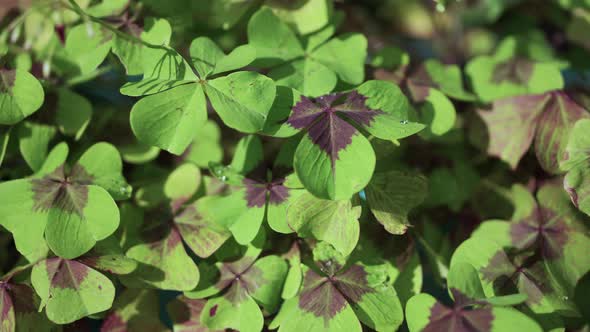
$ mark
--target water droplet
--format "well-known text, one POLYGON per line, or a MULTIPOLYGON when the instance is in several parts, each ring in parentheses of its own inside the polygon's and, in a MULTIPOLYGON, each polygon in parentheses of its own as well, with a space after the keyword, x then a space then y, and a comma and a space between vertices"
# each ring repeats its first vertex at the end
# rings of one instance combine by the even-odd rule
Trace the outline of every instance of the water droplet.
POLYGON ((440 3, 436 4, 436 10, 439 12, 445 12, 446 9, 444 4, 440 3))
POLYGON ((221 181, 226 181, 227 179, 228 178, 224 175, 222 176, 221 177, 221 181))
POLYGON ((408 120, 404 120, 400 121, 400 124, 405 124, 403 125, 408 124, 408 120))
POLYGON ((128 192, 128 188, 126 187, 121 187, 120 189, 120 193, 122 194, 126 194, 128 192))
POLYGON ((90 38, 94 37, 95 32, 91 22, 89 22, 86 24, 86 28, 87 36, 90 38))
POLYGON ((570 299, 569 298, 568 296, 562 296, 562 300, 566 301, 570 299))

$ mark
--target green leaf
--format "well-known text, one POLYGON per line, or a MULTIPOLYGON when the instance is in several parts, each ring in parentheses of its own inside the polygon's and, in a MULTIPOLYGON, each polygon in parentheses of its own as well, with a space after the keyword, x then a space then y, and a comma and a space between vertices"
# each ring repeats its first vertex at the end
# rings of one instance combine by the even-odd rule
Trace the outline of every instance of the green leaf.
POLYGON ((191 250, 198 256, 203 258, 207 258, 221 247, 230 236, 231 234, 226 228, 224 224, 224 215, 216 212, 223 210, 227 210, 228 206, 225 205, 223 200, 216 196, 209 196, 201 198, 194 203, 185 208, 174 220, 183 239, 191 250))
POLYGON ((253 135, 249 135, 241 138, 235 149, 230 167, 233 172, 236 172, 242 175, 246 175, 255 170, 264 159, 264 152, 261 140, 258 136, 253 135))
POLYGON ((189 200, 197 191, 201 182, 201 173, 199 168, 192 164, 183 164, 173 170, 164 183, 164 194, 173 205, 178 205, 178 203, 183 203, 189 200))
POLYGON ((409 300, 406 309, 406 318, 408 322, 408 327, 410 332, 414 332, 430 330, 452 330, 461 328, 465 330, 472 326, 477 326, 486 331, 498 332, 510 330, 543 331, 537 323, 526 315, 514 309, 498 307, 487 308, 465 309, 458 303, 453 307, 447 307, 439 302, 431 295, 422 293, 415 296, 409 300), (431 315, 431 313, 436 313, 436 315, 431 315))
POLYGON ((428 90, 435 89, 452 98, 464 101, 473 101, 477 98, 471 93, 464 90, 463 74, 457 65, 450 65, 444 64, 435 59, 427 59, 407 80, 407 85, 413 99, 419 102, 423 101, 424 97, 428 95, 428 90))
MULTIPOLYGON (((331 156, 314 143, 308 134, 303 137, 295 153, 293 166, 300 180, 307 190, 319 198, 337 200, 349 199, 352 195, 363 189, 370 181, 376 163, 374 151, 366 138, 357 132, 351 139, 350 144, 338 152, 336 156, 331 156)), ((329 137, 335 137, 337 128, 327 128, 329 137)))
POLYGON ((83 167, 86 172, 87 180, 107 190, 112 197, 116 200, 128 199, 131 195, 132 189, 123 176, 123 167, 119 151, 111 144, 105 142, 101 142, 93 145, 85 151, 78 161, 76 165, 83 167))
MULTIPOLYGON (((407 137, 421 131, 425 126, 422 124, 408 121, 409 114, 411 114, 411 107, 406 97, 397 86, 392 83, 383 81, 372 80, 364 83, 357 89, 358 93, 367 98, 364 105, 369 109, 382 111, 369 122, 360 125, 372 135, 378 138, 386 140, 395 140, 407 137)), ((350 111, 359 111, 354 109, 356 105, 351 105, 350 111)), ((346 107, 342 108, 345 115, 348 115, 346 107)), ((353 114, 349 116, 354 119, 353 114)))
POLYGON ((534 141, 536 156, 543 169, 551 173, 559 173, 559 162, 564 160, 567 143, 571 130, 577 120, 590 118, 590 114, 574 101, 570 96, 563 92, 551 92, 546 94, 515 97, 499 100, 493 103, 491 110, 479 110, 478 114, 483 119, 488 131, 488 153, 499 157, 509 163, 515 169, 519 161, 532 143, 534 141))
POLYGON ((517 54, 517 39, 513 37, 507 37, 498 48, 494 56, 480 56, 473 59, 468 63, 465 70, 471 81, 475 92, 482 101, 490 102, 501 98, 531 94, 540 94, 548 91, 561 89, 564 83, 560 71, 556 64, 549 62, 537 62, 523 58, 517 54))
POLYGON ((44 92, 42 87, 35 77, 28 72, 21 69, 11 70, 2 69, 0 72, 0 105, 2 105, 0 116, 0 124, 10 125, 15 124, 37 111, 42 106, 44 98, 44 92))
POLYGON ((173 323, 173 330, 179 332, 202 331, 208 330, 207 328, 201 321, 201 316, 207 301, 199 299, 191 299, 181 295, 167 304, 167 311, 173 323))
POLYGON ((286 22, 296 30, 298 34, 303 35, 319 30, 328 24, 333 12, 333 5, 331 1, 327 0, 318 0, 296 1, 293 5, 285 6, 280 1, 272 0, 266 2, 267 6, 273 9, 274 14, 281 18, 282 21, 286 22))
POLYGON ((17 136, 19 149, 25 161, 34 172, 39 171, 48 153, 49 142, 55 137, 56 131, 54 127, 52 126, 25 121, 20 124, 17 130, 17 136))
MULTIPOLYGON (((462 262, 452 265, 447 276, 447 287, 449 290, 454 289, 458 290, 463 294, 473 299, 478 299, 485 298, 485 296, 477 270, 468 263, 462 262)), ((452 291, 449 295, 453 296, 452 291)))
POLYGON ((426 178, 422 176, 409 174, 397 171, 392 171, 384 173, 376 173, 365 190, 368 204, 375 217, 385 228, 389 232, 393 234, 404 234, 407 230, 409 224, 408 213, 425 199, 428 191, 426 178))
POLYGON ((214 109, 226 125, 232 128, 245 133, 254 133, 262 130, 269 112, 273 104, 276 92, 276 87, 274 83, 270 78, 254 72, 238 72, 209 81, 208 81, 204 88, 214 109))
POLYGON ((421 121, 427 124, 427 134, 432 135, 439 136, 443 135, 453 129, 455 124, 457 115, 454 106, 446 96, 438 90, 430 88, 424 102, 420 107, 420 115, 421 121))
POLYGON ((31 275, 31 281, 35 290, 42 300, 42 304, 45 308, 48 318, 55 323, 62 324, 70 323, 89 315, 109 309, 113 302, 115 294, 114 286, 108 278, 91 268, 79 262, 57 258, 51 258, 34 265, 31 275))
POLYGON ((12 127, 0 127, 0 166, 1 166, 5 156, 10 138, 11 131, 12 127))
POLYGON ((163 46, 157 47, 145 47, 142 52, 142 66, 143 78, 139 81, 126 83, 120 90, 122 94, 130 96, 138 96, 149 95, 168 90, 175 87, 198 81, 198 77, 194 73, 184 58, 172 49, 163 46))
POLYGON ((358 219, 361 213, 361 207, 353 207, 350 201, 345 200, 341 201, 334 201, 319 199, 308 193, 304 193, 289 206, 287 213, 287 222, 292 229, 296 231, 299 236, 305 238, 312 237, 318 240, 328 242, 344 255, 349 255, 356 246, 359 235, 359 228, 358 219))
POLYGON ((214 121, 208 120, 197 133, 193 141, 186 152, 186 160, 193 163, 199 167, 203 168, 207 168, 210 163, 218 163, 222 161, 224 152, 221 145, 221 131, 218 125, 214 121))
POLYGON ((201 317, 201 322, 210 329, 217 330, 233 329, 245 332, 257 332, 262 330, 264 319, 261 311, 257 304, 252 297, 246 295, 244 300, 238 303, 234 303, 230 301, 225 297, 218 297, 208 300, 202 312, 201 317))
POLYGON ((248 45, 243 45, 236 48, 229 54, 225 55, 221 49, 208 37, 200 37, 192 41, 190 47, 191 61, 202 79, 208 78, 208 76, 238 69, 249 65, 256 57, 256 52, 254 48, 248 45))
MULTIPOLYGON (((45 238, 50 249, 61 257, 71 259, 79 256, 90 250, 98 241, 106 238, 116 230, 119 224, 119 211, 116 204, 111 197, 103 188, 93 185, 88 185, 78 191, 71 190, 62 204, 72 204, 71 210, 59 207, 59 201, 47 211, 47 224, 45 230, 45 238), (86 204, 82 203, 86 198, 86 204)), ((50 195, 38 197, 39 201, 44 201, 50 198, 50 195)))
POLYGON ((201 87, 194 84, 186 84, 155 95, 144 97, 135 104, 131 111, 130 121, 133 132, 140 141, 159 147, 174 154, 179 155, 183 153, 195 137, 195 128, 201 126, 207 120, 206 103, 205 96, 201 87))
POLYGON ((137 268, 132 274, 124 276, 121 279, 125 285, 136 287, 153 287, 166 290, 188 291, 194 289, 197 285, 199 281, 199 271, 196 265, 184 249, 180 233, 174 228, 165 229, 158 222, 153 222, 144 226, 142 233, 144 235, 143 242, 133 246, 126 252, 127 256, 135 260, 139 263, 137 268))
POLYGON ((365 36, 361 34, 349 34, 334 38, 316 49, 310 56, 336 73, 341 80, 350 84, 359 84, 363 82, 364 78, 364 66, 367 55, 367 40, 365 36))
POLYGON ((257 59, 256 63, 265 67, 276 65, 276 64, 291 60, 304 55, 304 51, 299 41, 293 31, 274 14, 271 9, 264 7, 251 17, 247 28, 249 44, 255 48, 257 59))
POLYGON ((92 105, 86 98, 66 88, 60 88, 58 91, 58 98, 56 118, 56 122, 60 131, 64 134, 74 136, 75 141, 76 140, 80 139, 87 127, 92 117, 92 105))
POLYGON ((90 22, 85 22, 68 30, 65 43, 65 50, 69 60, 77 65, 80 73, 82 75, 91 73, 102 63, 110 51, 112 42, 112 33, 98 23, 90 22))
POLYGON ((331 92, 336 87, 338 80, 336 73, 326 66, 310 57, 299 59, 285 63, 272 69, 268 75, 275 80, 278 85, 282 85, 299 90, 304 95, 312 97, 316 97, 331 92))
POLYGON ((135 289, 129 288, 118 294, 112 309, 104 319, 102 325, 101 330, 107 331, 124 330, 132 330, 142 331, 147 330, 155 332, 165 332, 170 330, 159 320, 160 309, 159 308, 158 295, 156 291, 144 289, 135 289))

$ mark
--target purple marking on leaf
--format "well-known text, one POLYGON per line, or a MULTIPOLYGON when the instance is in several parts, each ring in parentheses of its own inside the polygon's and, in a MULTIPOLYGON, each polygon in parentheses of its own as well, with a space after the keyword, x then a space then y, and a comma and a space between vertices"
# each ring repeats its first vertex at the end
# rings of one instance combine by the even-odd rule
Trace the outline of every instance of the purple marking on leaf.
POLYGON ((227 263, 223 263, 220 269, 220 278, 216 285, 217 288, 221 290, 227 289, 224 295, 231 303, 239 303, 245 299, 248 294, 252 294, 254 292, 266 282, 263 276, 263 271, 257 267, 253 265, 254 259, 250 257, 245 257, 237 261, 227 263))
POLYGON ((14 310, 13 302, 9 293, 9 289, 10 285, 1 281, 0 282, 0 322, 8 322, 13 319, 9 316, 14 310))
POLYGON ((568 228, 564 220, 553 211, 543 207, 537 206, 533 211, 531 215, 511 225, 510 233, 512 240, 512 244, 517 248, 521 249, 534 248, 540 251, 542 257, 549 260, 558 258, 562 256, 564 247, 568 240, 568 228))
POLYGON ((326 325, 328 321, 345 308, 347 302, 343 295, 340 293, 328 279, 317 274, 310 269, 306 274, 303 282, 303 286, 299 300, 299 307, 303 310, 311 313, 318 317, 323 317, 326 325))
POLYGON ((521 58, 514 58, 498 64, 494 68, 491 82, 499 84, 505 81, 509 81, 515 84, 526 84, 530 78, 532 73, 533 67, 533 62, 527 59, 521 58))
POLYGON ((31 179, 34 203, 33 210, 37 212, 46 212, 53 208, 57 208, 64 212, 71 214, 76 214, 82 218, 84 209, 88 200, 88 189, 86 185, 91 182, 92 177, 80 166, 73 169, 72 175, 76 174, 74 177, 66 175, 63 164, 52 172, 39 179, 31 179))
POLYGON ((355 91, 346 94, 346 100, 341 104, 334 105, 339 99, 340 101, 345 94, 332 94, 316 98, 315 102, 308 98, 304 97, 293 107, 293 111, 286 123, 297 129, 307 129, 309 136, 314 144, 318 145, 320 149, 329 155, 333 166, 338 157, 338 152, 347 146, 352 143, 352 137, 360 132, 345 119, 347 119, 359 125, 369 126, 375 117, 383 111, 369 109, 366 105, 366 98, 355 91))
POLYGON ((363 267, 359 265, 353 265, 341 274, 336 275, 334 284, 338 290, 342 293, 349 302, 355 303, 360 302, 364 294, 374 291, 368 286, 367 273, 363 267))
POLYGON ((246 197, 248 208, 256 207, 260 208, 265 206, 268 196, 268 201, 270 204, 277 205, 286 201, 289 196, 289 189, 283 185, 286 179, 282 178, 279 178, 267 183, 246 178, 243 182, 246 188, 246 197))
POLYGON ((217 311, 218 305, 214 305, 214 306, 210 308, 209 314, 211 317, 215 316, 217 311))
POLYGON ((65 44, 65 25, 61 24, 57 24, 56 26, 55 24, 54 30, 58 37, 58 38, 62 45, 65 44))
POLYGON ((302 310, 313 313, 317 317, 324 317, 325 324, 345 307, 350 303, 356 303, 362 300, 363 295, 375 291, 368 285, 367 278, 367 274, 363 267, 359 265, 352 265, 350 268, 334 276, 321 276, 311 269, 308 270, 304 278, 303 285, 299 300, 299 306, 302 310))
MULTIPOLYGON (((168 304, 168 311, 173 322, 175 330, 182 331, 201 332, 205 332, 222 331, 220 330, 214 330, 202 325, 200 320, 201 314, 208 300, 200 299, 190 299, 184 296, 180 296, 168 304)), ((215 305, 209 310, 209 315, 212 317, 216 315, 218 307, 219 306, 215 305)))
POLYGON ((67 289, 77 289, 87 276, 88 272, 88 267, 78 262, 59 258, 46 259, 46 267, 51 286, 54 288, 67 289))
POLYGON ((437 301, 431 309, 428 323, 423 330, 423 332, 437 332, 442 331, 465 332, 487 332, 491 331, 494 316, 491 308, 487 307, 471 309, 462 304, 456 303, 453 308, 449 308, 438 302, 437 301))
POLYGON ((590 119, 590 113, 583 108, 566 93, 559 91, 553 91, 546 94, 550 99, 544 106, 543 111, 538 120, 538 127, 535 138, 535 153, 543 169, 553 173, 559 173, 559 161, 566 158, 565 153, 565 149, 571 130, 577 121, 584 118, 590 119))
POLYGON ((34 291, 29 285, 23 284, 11 284, 9 288, 9 293, 13 301, 14 309, 16 313, 38 313, 38 300, 37 296, 34 291))
POLYGON ((0 92, 8 92, 14 85, 14 84, 16 77, 16 70, 2 69, 0 69, 0 92))
POLYGON ((423 102, 427 98, 429 94, 430 88, 439 88, 439 84, 435 83, 430 75, 427 70, 423 63, 406 81, 406 85, 408 90, 411 97, 414 102, 423 102))
POLYGON ((536 255, 528 255, 524 254, 518 255, 513 258, 509 258, 503 250, 499 250, 491 259, 487 266, 481 269, 484 280, 493 282, 494 288, 498 294, 503 295, 513 294, 517 292, 526 294, 528 297, 527 303, 533 304, 539 302, 543 298, 544 294, 550 292, 550 288, 547 284, 548 277, 541 262, 536 255))
POLYGON ((323 111, 322 106, 316 104, 310 99, 306 97, 302 96, 300 101, 294 106, 293 105, 292 114, 288 117, 287 123, 296 129, 302 129, 308 127, 315 122, 318 118, 324 114, 323 111))
POLYGON ((127 324, 119 314, 115 312, 113 312, 104 320, 100 331, 102 332, 123 331, 127 331, 127 324))
POLYGON ((579 209, 579 197, 577 192, 575 188, 568 185, 567 181, 564 181, 564 188, 570 197, 572 203, 575 207, 579 209))
POLYGON ((328 154, 333 166, 338 158, 339 151, 345 148, 352 143, 352 137, 358 133, 357 129, 349 123, 338 116, 334 113, 328 113, 319 121, 311 126, 308 130, 308 134, 315 145, 328 154))

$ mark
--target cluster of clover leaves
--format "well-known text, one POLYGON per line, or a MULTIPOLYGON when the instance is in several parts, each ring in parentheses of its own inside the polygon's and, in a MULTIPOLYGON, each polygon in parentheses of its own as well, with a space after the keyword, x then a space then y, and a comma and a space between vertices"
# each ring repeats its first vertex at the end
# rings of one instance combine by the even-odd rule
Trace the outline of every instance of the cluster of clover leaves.
POLYGON ((246 43, 226 54, 210 37, 193 38, 188 49, 174 50, 173 25, 166 18, 141 16, 142 2, 115 0, 92 1, 56 0, 35 3, 0 32, 0 161, 16 152, 30 169, 9 169, 0 183, 0 230, 9 232, 21 258, 0 279, 0 331, 57 331, 61 324, 83 332, 86 320, 100 320, 101 331, 255 331, 395 331, 403 325, 410 331, 562 331, 572 321, 582 327, 589 312, 576 301, 590 268, 590 103, 565 86, 562 72, 567 66, 536 31, 505 36, 492 54, 473 57, 464 69, 432 59, 413 64, 407 54, 392 46, 370 51, 364 34, 338 32, 343 17, 329 1, 310 0, 295 9, 275 1, 219 1, 208 6, 213 24, 228 28, 247 14, 246 43), (419 205, 459 210, 472 193, 465 182, 479 182, 465 155, 451 153, 453 166, 422 176, 399 162, 391 162, 410 136, 425 142, 450 140, 460 123, 456 104, 471 104, 473 121, 472 143, 516 169, 531 146, 542 171, 555 177, 531 188, 518 184, 498 191, 514 208, 511 220, 486 220, 445 259, 441 236, 411 231, 408 214, 419 205), (134 97, 129 115, 94 111, 89 96, 100 94, 100 80, 111 71, 114 61, 128 76, 117 97, 134 97), (422 291, 423 276, 421 260, 428 260, 446 282, 448 294, 437 299, 422 291), (231 152, 231 162, 225 164, 220 127, 242 134, 231 152), (168 325, 160 321, 160 290, 173 291, 174 298, 167 303, 168 325), (165 167, 152 161, 173 154, 174 167, 165 167), (119 141, 121 121, 128 125, 133 135, 119 141))

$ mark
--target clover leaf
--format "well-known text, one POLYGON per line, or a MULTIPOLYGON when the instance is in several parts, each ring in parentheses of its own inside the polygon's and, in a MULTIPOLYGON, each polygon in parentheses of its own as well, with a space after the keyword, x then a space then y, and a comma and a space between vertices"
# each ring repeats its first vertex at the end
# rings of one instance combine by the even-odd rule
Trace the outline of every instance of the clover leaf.
POLYGON ((411 332, 426 331, 424 332, 449 330, 465 332, 470 331, 501 331, 510 330, 543 331, 543 329, 533 320, 524 314, 514 309, 502 307, 490 306, 482 306, 467 297, 458 290, 453 289, 452 291, 455 296, 455 302, 453 306, 449 307, 439 302, 431 295, 423 293, 415 296, 409 300, 406 309, 406 316, 408 320, 408 327, 411 332))
POLYGON ((330 92, 334 89, 339 79, 349 84, 360 84, 364 79, 364 64, 367 53, 367 41, 365 37, 359 34, 347 34, 330 39, 334 33, 334 27, 329 25, 308 37, 307 45, 303 44, 289 26, 278 18, 270 8, 264 7, 252 16, 248 24, 248 41, 256 50, 257 60, 255 64, 270 68, 269 77, 273 78, 278 84, 290 87, 302 92, 306 96, 317 97, 330 92))
POLYGON ((188 63, 172 49, 165 47, 151 49, 144 53, 144 76, 141 81, 127 84, 121 89, 122 93, 133 95, 150 95, 143 98, 134 105, 130 119, 132 129, 140 141, 156 146, 175 154, 182 154, 196 136, 195 127, 202 127, 207 119, 207 98, 227 126, 248 133, 254 133, 262 129, 269 110, 275 98, 275 83, 263 75, 253 72, 238 72, 211 79, 210 76, 232 71, 249 64, 254 58, 254 52, 247 44, 226 56, 210 39, 203 37, 194 40, 190 46, 191 60, 198 75, 194 74, 188 63))
POLYGON ((377 330, 394 330, 398 328, 403 319, 402 307, 392 286, 383 284, 378 276, 371 274, 379 271, 373 267, 357 263, 342 267, 329 264, 320 261, 320 266, 327 267, 318 269, 315 265, 304 266, 304 278, 301 290, 297 296, 285 301, 279 313, 272 324, 280 326, 279 331, 321 330, 326 331, 338 331, 344 328, 353 331, 362 331, 361 322, 368 327, 377 330))
POLYGON ((358 89, 346 94, 340 93, 323 96, 314 100, 304 96, 294 107, 286 122, 293 128, 306 131, 295 152, 293 166, 299 178, 306 189, 319 198, 338 200, 348 199, 367 185, 371 178, 375 165, 375 154, 369 142, 361 133, 365 131, 377 138, 387 140, 397 140, 411 135, 423 129, 424 125, 406 120, 410 107, 404 95, 394 84, 380 81, 370 81, 361 85, 358 89))
POLYGON ((22 283, 16 283, 3 277, 4 280, 0 281, 0 320, 2 323, 1 327, 6 331, 18 331, 30 329, 37 329, 40 331, 50 331, 50 324, 46 317, 38 312, 40 301, 38 297, 30 285, 22 283))
POLYGON ((149 285, 157 288, 175 290, 189 290, 195 288, 199 280, 199 271, 196 265, 184 248, 183 241, 197 255, 201 257, 208 257, 214 252, 229 238, 230 234, 224 224, 227 217, 220 213, 224 207, 219 199, 213 196, 205 197, 191 203, 191 199, 200 186, 201 176, 199 169, 191 164, 184 164, 170 174, 163 185, 162 189, 166 197, 163 203, 148 211, 146 217, 138 216, 142 222, 132 235, 128 246, 127 255, 139 262, 138 269, 132 274, 124 278, 124 283, 132 285, 149 285), (183 271, 180 275, 177 271, 183 271))
POLYGON ((470 264, 476 268, 487 296, 502 295, 513 290, 517 290, 527 295, 527 305, 536 313, 541 314, 550 313, 557 310, 575 315, 578 310, 572 300, 574 295, 576 285, 588 270, 587 257, 577 253, 587 249, 587 236, 577 230, 583 229, 586 219, 569 202, 566 194, 555 184, 547 184, 538 191, 536 201, 524 188, 516 191, 522 207, 516 211, 513 222, 487 221, 473 234, 472 239, 465 242, 456 250, 450 266, 464 262, 470 264))
POLYGON ((155 291, 147 289, 131 289, 126 290, 117 297, 110 312, 106 316, 101 327, 101 331, 128 330, 140 330, 149 329, 155 331, 167 331, 166 327, 162 323, 159 318, 158 295, 155 291))
POLYGON ((570 135, 565 152, 565 157, 562 163, 560 164, 560 168, 567 171, 564 181, 564 187, 568 193, 574 205, 586 214, 590 215, 590 168, 589 164, 590 156, 590 141, 588 133, 590 129, 590 119, 583 119, 575 123, 570 135))
POLYGON ((488 102, 507 97, 531 94, 541 94, 546 92, 563 88, 563 80, 557 64, 550 61, 540 59, 536 61, 526 54, 522 54, 521 49, 526 49, 521 44, 533 44, 525 39, 517 36, 509 36, 504 39, 493 56, 477 56, 468 63, 465 70, 471 81, 475 92, 482 101, 488 102))
POLYGON ((201 308, 200 323, 210 329, 217 330, 230 328, 242 331, 258 331, 262 329, 263 323, 263 316, 259 305, 263 307, 266 312, 274 313, 278 308, 280 300, 280 292, 287 274, 288 266, 284 259, 275 255, 260 257, 261 247, 266 237, 264 232, 260 232, 248 247, 237 248, 244 252, 236 260, 234 255, 224 258, 220 257, 220 261, 210 268, 209 274, 214 277, 209 279, 195 291, 184 293, 189 298, 196 299, 207 297, 206 304, 201 308))
POLYGON ((2 105, 2 112, 0 112, 0 124, 9 125, 15 124, 37 111, 43 103, 44 99, 44 92, 42 87, 35 77, 25 70, 19 69, 14 70, 6 69, 0 69, 0 105, 2 105))
POLYGON ((512 168, 516 168, 523 156, 534 142, 534 151, 541 166, 547 171, 553 173, 559 173, 559 163, 564 160, 568 140, 571 131, 577 120, 590 118, 590 113, 581 106, 566 93, 561 91, 556 91, 543 94, 521 96, 502 99, 493 102, 491 109, 481 109, 477 112, 485 124, 488 134, 483 140, 489 154, 496 156, 507 162, 512 168))
POLYGON ((246 136, 239 141, 231 164, 226 167, 212 163, 212 171, 217 178, 232 185, 233 189, 231 195, 222 198, 227 207, 233 209, 234 219, 228 227, 237 242, 241 244, 247 244, 253 240, 258 233, 262 222, 266 219, 273 230, 282 233, 289 233, 293 231, 287 223, 287 209, 293 202, 305 192, 289 170, 289 163, 284 160, 291 152, 288 145, 279 154, 273 165, 267 166, 263 160, 263 147, 259 138, 255 136, 246 136))
POLYGON ((84 264, 77 261, 60 258, 50 258, 35 264, 31 274, 31 281, 42 302, 41 306, 45 308, 48 317, 51 321, 61 324, 73 322, 85 316, 109 309, 113 302, 115 295, 115 289, 111 281, 104 275, 84 264))
POLYGON ((68 154, 68 146, 63 143, 56 146, 49 154, 39 171, 31 178, 8 181, 0 184, 0 196, 6 197, 0 205, 3 217, 1 224, 13 234, 18 249, 24 256, 29 258, 42 256, 46 249, 44 235, 50 249, 59 256, 68 259, 75 258, 89 251, 98 241, 106 238, 117 229, 119 222, 119 211, 113 199, 124 199, 132 192, 121 174, 122 165, 118 151, 109 143, 98 143, 90 147, 80 158, 77 163, 70 167, 65 161, 68 154))
POLYGON ((389 233, 396 234, 401 234, 405 233, 409 224, 407 213, 413 208, 421 203, 425 199, 427 192, 427 183, 424 177, 397 171, 390 171, 382 173, 375 173, 373 177, 365 190, 368 205, 376 219, 382 224, 389 233))

